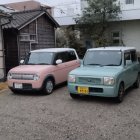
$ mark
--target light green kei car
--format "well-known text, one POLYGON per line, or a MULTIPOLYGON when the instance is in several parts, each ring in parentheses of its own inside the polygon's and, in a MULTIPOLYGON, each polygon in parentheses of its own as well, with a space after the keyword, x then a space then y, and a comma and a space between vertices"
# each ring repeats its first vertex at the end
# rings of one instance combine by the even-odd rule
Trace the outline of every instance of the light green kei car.
POLYGON ((136 88, 140 87, 139 86, 139 77, 140 65, 138 61, 137 56, 136 49, 133 47, 105 47, 101 48, 98 48, 88 49, 86 53, 82 63, 80 67, 75 69, 70 72, 68 78, 68 89, 71 97, 73 98, 77 98, 82 95, 96 96, 109 97, 115 97, 118 102, 122 102, 125 92, 125 90, 131 86, 133 86, 136 88))

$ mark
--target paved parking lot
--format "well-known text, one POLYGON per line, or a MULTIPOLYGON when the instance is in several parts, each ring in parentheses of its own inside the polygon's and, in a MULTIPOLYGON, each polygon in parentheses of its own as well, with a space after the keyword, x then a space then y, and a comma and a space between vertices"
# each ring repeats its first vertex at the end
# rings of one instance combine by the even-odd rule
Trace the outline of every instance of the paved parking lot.
POLYGON ((123 103, 119 104, 114 103, 114 100, 110 99, 102 98, 88 97, 77 100, 72 100, 68 94, 66 86, 63 86, 56 89, 53 94, 48 96, 40 95, 36 93, 17 94, 13 94, 9 89, 0 94, 0 140, 129 140, 140 140, 140 89, 129 89, 123 103))

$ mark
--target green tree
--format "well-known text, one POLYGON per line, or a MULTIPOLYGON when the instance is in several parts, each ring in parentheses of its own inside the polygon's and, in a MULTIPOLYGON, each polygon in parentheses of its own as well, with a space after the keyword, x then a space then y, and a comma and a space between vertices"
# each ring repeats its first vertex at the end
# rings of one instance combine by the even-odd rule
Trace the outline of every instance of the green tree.
POLYGON ((119 15, 121 12, 120 7, 120 3, 115 0, 86 0, 88 5, 83 11, 83 12, 82 16, 76 19, 75 19, 79 29, 82 33, 87 35, 91 37, 94 40, 96 47, 101 46, 107 45, 109 43, 107 39, 106 38, 105 33, 109 26, 109 23, 112 21, 117 20, 120 18, 119 15))
POLYGON ((77 52, 80 58, 82 58, 86 50, 83 48, 81 48, 82 44, 81 43, 79 31, 76 29, 75 28, 73 25, 69 25, 71 26, 64 27, 57 30, 56 35, 56 43, 57 47, 65 47, 74 48, 77 52))

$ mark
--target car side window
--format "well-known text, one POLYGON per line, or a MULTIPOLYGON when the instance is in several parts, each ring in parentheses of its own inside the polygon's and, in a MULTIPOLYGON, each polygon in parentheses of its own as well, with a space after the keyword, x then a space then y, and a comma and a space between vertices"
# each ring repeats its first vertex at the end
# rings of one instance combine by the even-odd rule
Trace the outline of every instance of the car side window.
POLYGON ((56 60, 61 59, 62 61, 62 63, 69 61, 67 59, 67 52, 59 52, 61 53, 57 53, 54 60, 54 64, 56 61, 56 60))
POLYGON ((130 52, 126 52, 124 55, 124 65, 126 65, 126 60, 131 60, 130 52))
POLYGON ((131 51, 131 58, 132 62, 136 62, 137 60, 137 55, 135 50, 133 51, 131 51))
POLYGON ((74 51, 69 51, 68 53, 67 51, 68 57, 68 61, 76 60, 76 56, 74 51))

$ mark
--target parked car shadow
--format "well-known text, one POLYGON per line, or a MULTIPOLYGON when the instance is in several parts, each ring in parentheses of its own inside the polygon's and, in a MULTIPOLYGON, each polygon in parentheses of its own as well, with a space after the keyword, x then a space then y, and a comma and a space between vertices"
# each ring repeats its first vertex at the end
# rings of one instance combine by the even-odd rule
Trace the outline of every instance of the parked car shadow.
MULTIPOLYGON (((13 95, 24 96, 50 96, 45 94, 41 91, 18 91, 14 93, 13 94, 13 95)), ((56 86, 55 86, 54 90, 52 94, 58 90, 59 89, 65 87, 67 83, 65 82, 60 84, 56 86)), ((50 95, 51 97, 51 94, 50 95)))
MULTIPOLYGON (((109 104, 115 104, 113 105, 117 104, 115 105, 119 104, 117 103, 115 98, 108 97, 104 97, 92 96, 81 96, 78 98, 74 100, 82 101, 91 102, 96 102, 97 104, 97 102, 109 104)), ((134 88, 135 87, 131 87, 129 88, 125 91, 124 100, 123 102, 125 102, 125 99, 127 95, 128 97, 130 93, 131 94, 133 92, 134 88)))

